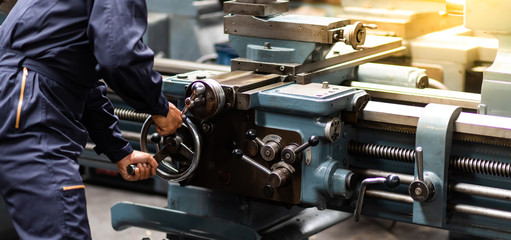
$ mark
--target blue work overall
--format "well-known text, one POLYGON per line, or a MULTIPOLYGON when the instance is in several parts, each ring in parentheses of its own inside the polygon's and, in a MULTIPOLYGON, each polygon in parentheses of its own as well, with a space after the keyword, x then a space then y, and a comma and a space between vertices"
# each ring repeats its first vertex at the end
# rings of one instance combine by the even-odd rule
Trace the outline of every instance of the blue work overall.
POLYGON ((9 61, 4 60, 0 65, 0 124, 0 192, 6 200, 12 219, 21 239, 59 239, 90 238, 90 233, 85 202, 85 194, 77 160, 87 140, 88 133, 80 122, 88 94, 93 88, 73 86, 65 86, 41 73, 45 67, 33 61, 25 61, 22 53, 0 49, 0 55, 11 54, 9 61))
POLYGON ((118 119, 113 113, 113 106, 106 97, 106 85, 97 80, 102 78, 122 99, 137 111, 152 114, 167 115, 169 103, 161 91, 162 76, 152 70, 154 54, 141 40, 147 24, 147 11, 144 0, 85 0, 81 1, 59 0, 27 0, 18 2, 0 27, 0 192, 6 201, 15 227, 21 239, 90 239, 83 183, 79 173, 77 159, 82 152, 89 136, 96 144, 95 152, 103 153, 115 163, 134 151, 123 137, 117 125, 118 119))

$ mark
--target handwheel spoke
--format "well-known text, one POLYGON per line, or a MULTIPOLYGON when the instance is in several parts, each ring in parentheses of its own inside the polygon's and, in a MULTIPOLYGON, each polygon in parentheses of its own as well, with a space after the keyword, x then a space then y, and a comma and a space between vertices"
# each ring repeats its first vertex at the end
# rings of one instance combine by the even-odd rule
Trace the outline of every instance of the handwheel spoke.
POLYGON ((170 170, 176 173, 180 172, 176 169, 176 168, 166 161, 162 161, 159 163, 165 167, 165 168, 170 170))
POLYGON ((189 147, 182 143, 181 142, 179 150, 179 154, 180 154, 184 157, 189 160, 192 160, 195 154, 189 147))

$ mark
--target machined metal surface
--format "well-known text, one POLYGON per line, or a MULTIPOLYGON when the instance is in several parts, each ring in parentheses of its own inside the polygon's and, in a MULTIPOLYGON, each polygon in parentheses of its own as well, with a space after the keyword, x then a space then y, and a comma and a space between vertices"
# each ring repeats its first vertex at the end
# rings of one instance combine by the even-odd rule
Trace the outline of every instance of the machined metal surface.
POLYGON ((379 99, 413 103, 415 104, 420 103, 424 104, 433 103, 459 106, 467 109, 477 109, 480 103, 481 97, 479 94, 451 91, 432 89, 415 89, 404 87, 379 84, 364 82, 354 82, 350 85, 353 87, 364 90, 370 94, 373 99, 379 99))
POLYGON ((504 189, 500 188, 490 187, 472 184, 462 183, 451 183, 450 186, 450 190, 458 193, 462 193, 468 195, 472 195, 485 197, 494 199, 498 199, 502 200, 511 201, 511 190, 504 189))
POLYGON ((194 71, 199 70, 206 70, 220 72, 230 72, 230 67, 221 65, 212 64, 208 64, 198 63, 190 61, 179 60, 163 58, 155 58, 153 68, 154 70, 159 72, 173 74, 185 73, 194 71))
POLYGON ((266 86, 273 83, 277 83, 282 80, 280 75, 276 74, 262 74, 252 71, 235 71, 222 74, 211 77, 213 79, 217 81, 221 84, 225 86, 229 86, 233 88, 237 92, 242 92, 257 88, 266 86))
POLYGON ((464 204, 453 204, 448 207, 459 213, 470 214, 488 217, 491 218, 501 219, 502 220, 511 221, 511 212, 494 209, 468 205, 464 204))
POLYGON ((258 16, 267 16, 271 15, 280 14, 289 11, 289 1, 284 1, 278 0, 280 1, 274 1, 263 3, 251 2, 253 3, 248 3, 237 1, 229 1, 224 3, 224 13, 235 14, 247 15, 258 16))
POLYGON ((400 202, 405 203, 412 204, 414 200, 409 196, 407 195, 394 193, 380 190, 366 190, 366 196, 371 197, 378 198, 391 201, 400 202))
POLYGON ((329 30, 340 28, 350 24, 350 20, 344 19, 321 17, 316 17, 292 15, 286 15, 274 17, 267 20, 257 18, 247 15, 233 15, 224 17, 224 33, 228 34, 264 38, 268 38, 286 40, 290 40, 306 42, 312 42, 326 44, 334 44, 334 32, 329 30))
MULTIPOLYGON (((474 114, 472 113, 462 112, 456 120, 454 124, 454 132, 458 133, 471 134, 482 136, 506 139, 511 139, 511 119, 509 118, 495 116, 474 114)), ((404 105, 371 101, 370 101, 364 109, 363 112, 362 119, 368 121, 379 122, 416 127, 419 118, 423 108, 419 107, 404 105)))
POLYGON ((339 43, 334 46, 333 50, 337 54, 328 55, 325 60, 317 62, 302 64, 273 63, 257 62, 241 58, 233 59, 231 66, 232 71, 238 70, 251 71, 255 70, 259 72, 289 75, 293 77, 298 83, 306 83, 311 81, 313 77, 317 77, 343 69, 354 67, 367 62, 376 60, 381 58, 400 53, 404 51, 404 47, 402 47, 400 38, 394 38, 374 36, 367 36, 363 51, 358 50, 354 50, 349 46, 339 43))

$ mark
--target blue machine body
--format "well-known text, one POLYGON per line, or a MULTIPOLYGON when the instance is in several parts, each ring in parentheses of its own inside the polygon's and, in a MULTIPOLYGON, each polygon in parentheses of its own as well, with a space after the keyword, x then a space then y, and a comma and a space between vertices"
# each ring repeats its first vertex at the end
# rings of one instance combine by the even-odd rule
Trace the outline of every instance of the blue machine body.
MULTIPOLYGON (((182 236, 192 239, 208 238, 219 239, 258 239, 269 237, 276 239, 304 239, 350 216, 356 208, 364 215, 496 238, 511 239, 511 187, 511 146, 505 122, 511 126, 511 119, 480 118, 477 114, 461 112, 461 107, 438 104, 406 103, 383 103, 371 101, 368 92, 347 86, 351 80, 357 80, 358 66, 364 62, 353 59, 335 62, 345 56, 328 57, 332 46, 315 39, 308 41, 291 41, 284 33, 295 24, 302 28, 311 18, 298 19, 271 15, 258 20, 275 28, 280 24, 285 27, 273 38, 252 36, 253 32, 231 36, 232 44, 241 57, 232 62, 234 71, 229 73, 199 71, 176 75, 164 80, 163 90, 168 97, 176 100, 179 107, 189 109, 187 116, 198 126, 202 141, 201 145, 188 146, 190 153, 202 153, 193 177, 168 186, 168 207, 159 208, 128 203, 117 204, 112 209, 112 226, 119 231, 132 225, 168 232, 170 236, 182 236), (297 227, 300 231, 290 232, 287 220, 307 216, 308 221, 297 227), (501 122, 494 126, 484 121, 501 122), (401 179, 390 185, 390 179, 401 179), (507 132, 500 135, 498 128, 507 132), (488 135, 487 130, 499 136, 488 135)), ((346 43, 366 36, 362 24, 353 24, 330 29, 322 28, 317 33, 346 43)), ((392 52, 389 48, 372 51, 367 47, 353 53, 363 61, 392 52)), ((245 29, 226 26, 226 33, 245 29)), ((408 83, 410 79, 407 73, 402 79, 408 83)), ((177 160, 176 166, 182 166, 182 160, 177 160)), ((240 21, 253 21, 242 16, 240 21)), ((190 139, 184 134, 178 139, 190 139)), ((382 79, 388 78, 388 74, 382 74, 382 79)), ((270 8, 272 4, 260 4, 270 8)))

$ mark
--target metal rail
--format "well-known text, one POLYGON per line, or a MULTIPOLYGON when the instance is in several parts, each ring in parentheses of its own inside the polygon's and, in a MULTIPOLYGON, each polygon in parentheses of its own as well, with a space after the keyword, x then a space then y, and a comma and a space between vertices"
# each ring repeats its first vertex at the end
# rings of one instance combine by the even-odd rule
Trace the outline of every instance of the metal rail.
POLYGON ((207 64, 199 63, 188 61, 160 58, 155 58, 154 63, 153 69, 156 71, 166 73, 176 74, 189 72, 199 70, 206 70, 224 72, 230 72, 230 66, 217 65, 213 64, 207 64))
MULTIPOLYGON (((511 139, 511 118, 462 112, 456 120, 454 124, 455 133, 469 134, 488 137, 499 138, 509 140, 511 139)), ((399 104, 395 104, 372 101, 370 101, 364 109, 362 116, 362 120, 376 122, 406 126, 416 127, 420 117, 424 108, 399 104)))
MULTIPOLYGON (((454 192, 463 194, 483 197, 493 199, 498 199, 502 200, 511 201, 511 190, 504 189, 465 183, 449 183, 449 189, 454 192)), ((414 181, 414 176, 409 174, 398 173, 379 170, 372 169, 352 168, 351 169, 353 172, 368 178, 381 177, 385 177, 392 174, 397 175, 400 179, 401 184, 409 184, 414 181)), ((373 190, 366 190, 366 195, 368 191, 375 191, 373 190)))
MULTIPOLYGON (((449 183, 449 189, 453 192, 490 198, 511 201, 511 190, 489 187, 464 183, 449 183)), ((459 213, 466 214, 476 215, 504 220, 511 221, 511 212, 507 211, 477 206, 453 203, 448 206, 449 209, 459 213)), ((365 195, 376 198, 397 202, 412 204, 413 200, 409 195, 389 192, 378 190, 366 190, 365 195)), ((409 184, 409 182, 413 181, 413 175, 404 174, 389 172, 379 170, 352 168, 353 172, 357 173, 366 177, 383 177, 394 174, 399 176, 402 184, 409 184)))
MULTIPOLYGON (((500 210, 470 205, 462 204, 449 204, 448 208, 458 213, 474 215, 482 216, 486 217, 499 219, 509 221, 511 221, 511 212, 507 211, 500 210)), ((411 204, 413 203, 413 199, 407 195, 401 194, 392 193, 378 190, 367 190, 365 195, 377 198, 386 200, 411 204)))

